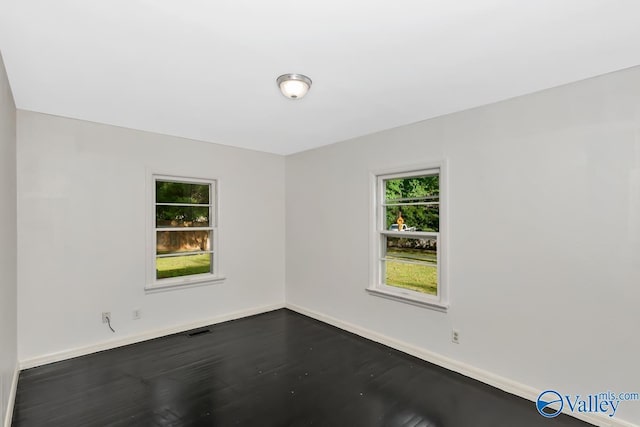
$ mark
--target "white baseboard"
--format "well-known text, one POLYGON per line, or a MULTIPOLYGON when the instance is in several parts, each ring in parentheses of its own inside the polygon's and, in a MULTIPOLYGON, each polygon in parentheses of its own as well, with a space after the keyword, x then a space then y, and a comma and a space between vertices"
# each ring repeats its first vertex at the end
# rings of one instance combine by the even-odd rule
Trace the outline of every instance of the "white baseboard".
POLYGON ((267 312, 279 309, 284 308, 284 304, 274 304, 230 313, 194 322, 146 332, 140 334, 130 335, 120 339, 101 342, 96 344, 58 352, 19 361, 20 369, 27 369, 43 365, 73 358, 140 342, 211 325, 267 312))
POLYGON ((16 364, 11 385, 10 392, 8 397, 7 408, 5 417, 4 422, 4 427, 11 427, 12 419, 16 396, 18 379, 20 370, 17 362, 16 364))
MULTIPOLYGON (((319 313, 294 304, 287 303, 286 308, 301 314, 331 325, 365 338, 411 355, 434 364, 497 388, 509 393, 531 401, 536 402, 539 395, 543 390, 538 390, 534 388, 490 372, 401 341, 341 320, 336 318, 319 313)), ((622 420, 599 415, 574 413, 564 411, 568 415, 599 427, 640 427, 636 424, 622 420)))

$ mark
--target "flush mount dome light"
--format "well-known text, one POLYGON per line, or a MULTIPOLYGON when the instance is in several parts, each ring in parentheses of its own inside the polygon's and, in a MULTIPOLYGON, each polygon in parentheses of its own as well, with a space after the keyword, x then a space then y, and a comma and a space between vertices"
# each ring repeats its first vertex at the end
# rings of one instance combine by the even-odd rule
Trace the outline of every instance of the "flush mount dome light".
POLYGON ((301 74, 296 74, 291 73, 282 75, 277 78, 277 83, 283 95, 288 98, 296 100, 304 97, 309 90, 312 83, 310 78, 301 74))

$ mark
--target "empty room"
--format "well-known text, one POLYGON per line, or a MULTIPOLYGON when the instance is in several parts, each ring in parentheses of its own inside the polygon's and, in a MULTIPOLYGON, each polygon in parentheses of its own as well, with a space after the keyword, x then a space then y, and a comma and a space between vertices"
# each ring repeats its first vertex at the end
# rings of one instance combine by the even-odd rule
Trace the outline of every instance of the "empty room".
POLYGON ((0 422, 4 427, 75 426, 168 426, 639 427, 640 421, 640 3, 635 0, 341 1, 157 1, 0 0, 0 422))

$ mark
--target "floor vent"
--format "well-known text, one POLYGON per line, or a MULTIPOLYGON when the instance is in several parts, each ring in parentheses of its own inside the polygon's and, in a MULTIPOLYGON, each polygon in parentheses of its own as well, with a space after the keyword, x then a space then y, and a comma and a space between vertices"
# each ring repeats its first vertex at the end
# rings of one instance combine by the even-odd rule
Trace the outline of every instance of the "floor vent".
POLYGON ((199 330, 187 333, 187 337, 195 337, 210 333, 212 331, 209 329, 203 329, 199 330))

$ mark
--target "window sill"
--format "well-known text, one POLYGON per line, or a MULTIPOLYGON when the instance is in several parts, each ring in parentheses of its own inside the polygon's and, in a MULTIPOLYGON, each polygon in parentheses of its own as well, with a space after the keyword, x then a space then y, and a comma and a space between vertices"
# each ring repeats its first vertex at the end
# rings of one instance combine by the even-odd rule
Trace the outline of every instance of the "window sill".
POLYGON ((145 293, 153 293, 170 291, 178 289, 182 289, 191 288, 221 283, 225 281, 227 277, 221 276, 212 276, 208 277, 191 278, 173 281, 163 282, 145 286, 145 293))
POLYGON ((431 309, 437 311, 446 313, 449 307, 448 304, 417 296, 412 295, 401 291, 389 291, 376 288, 367 288, 366 291, 371 295, 385 298, 417 306, 431 309))

